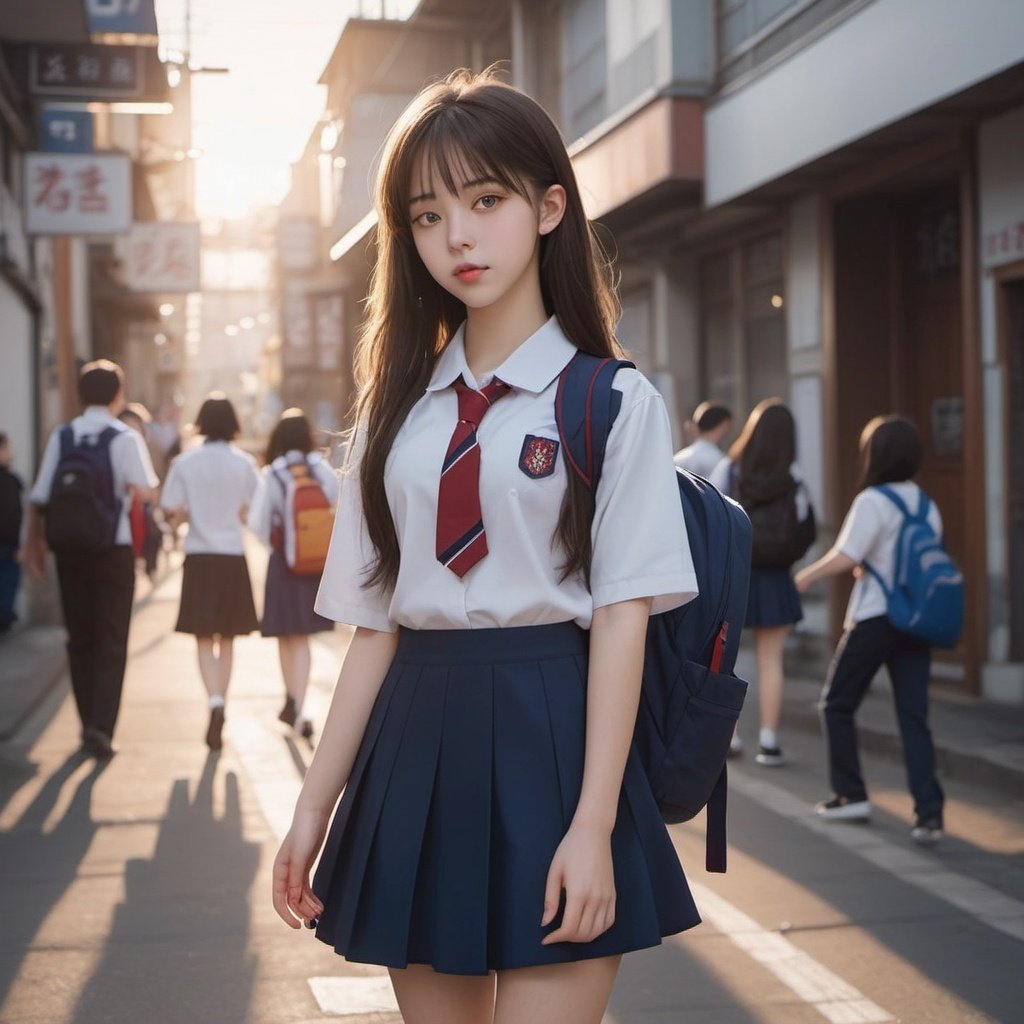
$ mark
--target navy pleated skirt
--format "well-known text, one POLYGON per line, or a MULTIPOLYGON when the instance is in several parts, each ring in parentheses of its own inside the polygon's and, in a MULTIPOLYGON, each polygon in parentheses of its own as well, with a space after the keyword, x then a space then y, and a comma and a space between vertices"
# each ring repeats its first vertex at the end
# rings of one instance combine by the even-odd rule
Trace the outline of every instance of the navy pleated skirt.
POLYGON ((789 569, 751 569, 745 627, 764 628, 795 624, 803 619, 802 605, 789 569))
POLYGON ((377 698, 349 781, 332 822, 312 887, 324 905, 315 935, 351 961, 401 968, 413 963, 430 965, 439 972, 463 975, 606 956, 658 945, 662 937, 694 926, 700 921, 677 857, 635 752, 630 752, 611 841, 617 897, 614 926, 590 943, 540 944, 561 918, 541 929, 544 889, 550 862, 571 821, 580 793, 584 757, 588 634, 571 622, 553 625, 481 630, 401 631, 396 655, 377 698))
POLYGON ((320 576, 300 576, 291 572, 283 554, 275 549, 271 552, 266 575, 263 616, 260 627, 263 637, 306 635, 333 630, 334 622, 314 612, 314 605, 320 581, 320 576))

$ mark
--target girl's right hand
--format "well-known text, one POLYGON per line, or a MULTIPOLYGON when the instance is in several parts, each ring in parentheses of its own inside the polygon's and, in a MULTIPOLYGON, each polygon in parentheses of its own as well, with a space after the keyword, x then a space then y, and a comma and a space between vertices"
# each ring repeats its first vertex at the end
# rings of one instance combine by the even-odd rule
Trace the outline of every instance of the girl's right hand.
POLYGON ((327 825, 327 816, 297 808, 292 824, 277 854, 273 867, 273 905, 279 916, 290 928, 299 929, 304 922, 308 928, 323 912, 323 905, 313 892, 309 882, 310 870, 323 842, 327 825))

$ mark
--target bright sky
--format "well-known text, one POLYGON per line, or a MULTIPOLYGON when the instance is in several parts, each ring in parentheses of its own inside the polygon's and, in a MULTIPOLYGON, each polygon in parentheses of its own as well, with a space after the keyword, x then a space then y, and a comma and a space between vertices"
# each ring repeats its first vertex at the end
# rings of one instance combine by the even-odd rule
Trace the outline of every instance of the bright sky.
MULTIPOLYGON (((243 217, 252 206, 280 201, 289 185, 289 163, 297 158, 324 107, 325 89, 316 83, 349 15, 381 16, 381 0, 155 0, 162 44, 169 49, 184 50, 187 3, 191 2, 192 66, 227 67, 230 73, 193 76, 194 146, 204 152, 197 165, 197 204, 200 217, 243 217)), ((405 16, 417 4, 412 0, 388 0, 384 4, 390 16, 405 16)))

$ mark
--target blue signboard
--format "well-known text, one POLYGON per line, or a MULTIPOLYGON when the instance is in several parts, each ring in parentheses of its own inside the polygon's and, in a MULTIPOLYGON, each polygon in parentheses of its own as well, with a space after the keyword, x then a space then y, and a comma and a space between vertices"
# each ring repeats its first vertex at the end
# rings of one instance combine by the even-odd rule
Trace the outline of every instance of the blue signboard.
POLYGON ((155 36, 158 32, 154 4, 154 0, 87 0, 86 5, 90 33, 134 34, 155 36))
POLYGON ((40 124, 40 150, 47 152, 78 153, 88 153, 93 151, 93 115, 87 111, 55 109, 42 109, 40 124))

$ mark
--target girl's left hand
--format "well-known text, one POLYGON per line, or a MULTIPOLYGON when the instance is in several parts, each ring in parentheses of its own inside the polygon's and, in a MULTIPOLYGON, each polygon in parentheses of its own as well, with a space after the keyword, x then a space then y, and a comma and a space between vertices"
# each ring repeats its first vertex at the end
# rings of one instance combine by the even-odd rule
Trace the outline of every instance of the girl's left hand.
POLYGON ((542 940, 543 946, 559 942, 590 942, 610 928, 615 919, 615 888, 609 833, 573 824, 557 848, 548 872, 541 925, 545 927, 553 920, 558 910, 561 893, 565 891, 565 907, 560 926, 542 940))

